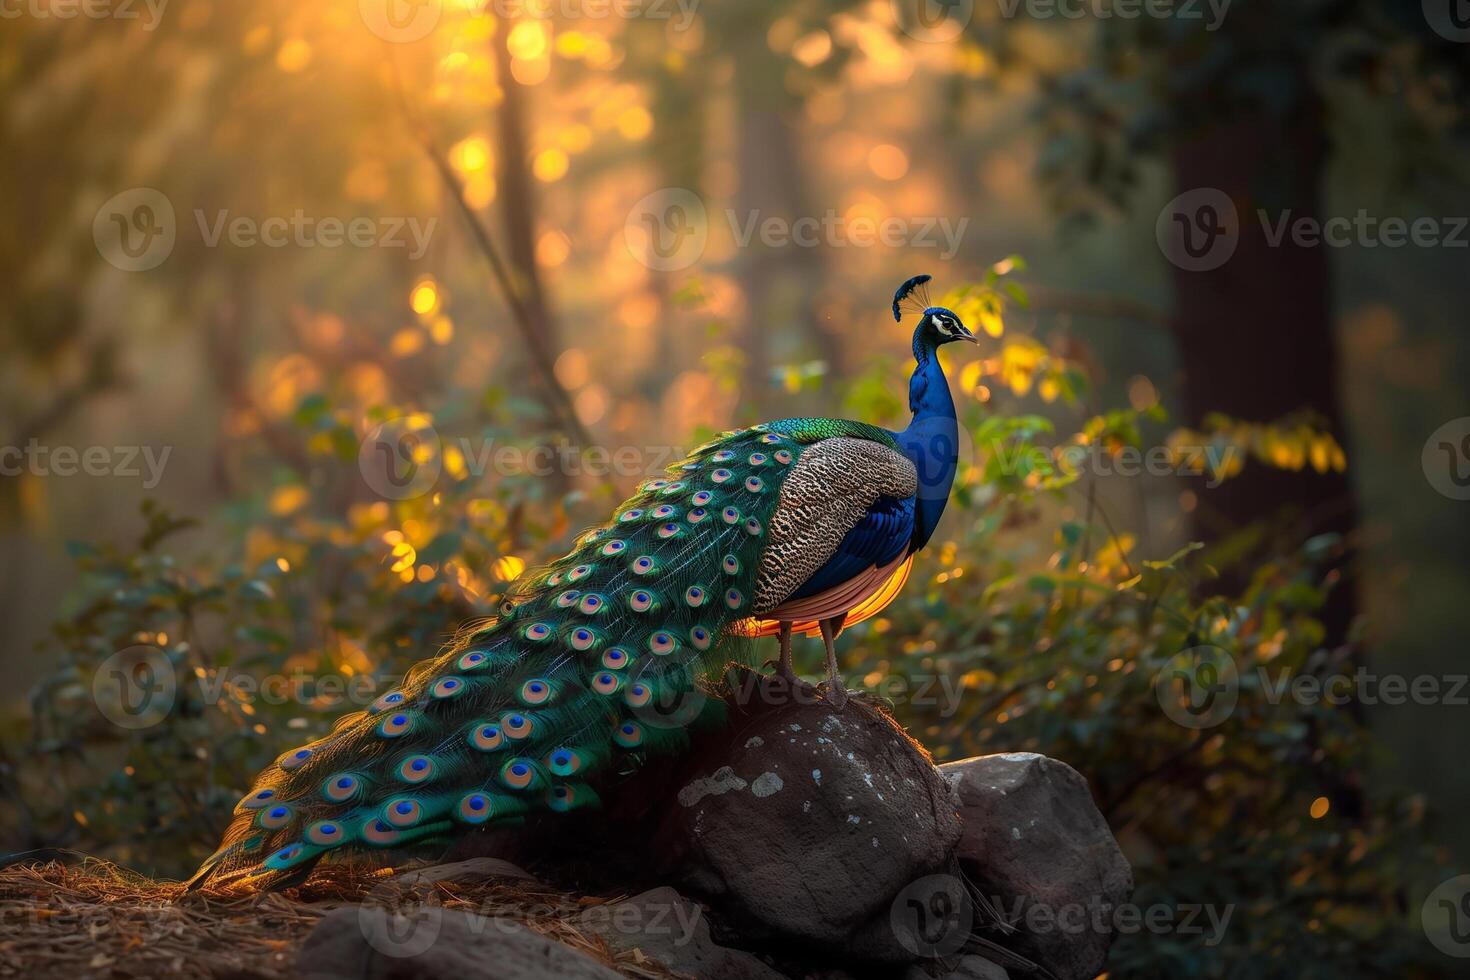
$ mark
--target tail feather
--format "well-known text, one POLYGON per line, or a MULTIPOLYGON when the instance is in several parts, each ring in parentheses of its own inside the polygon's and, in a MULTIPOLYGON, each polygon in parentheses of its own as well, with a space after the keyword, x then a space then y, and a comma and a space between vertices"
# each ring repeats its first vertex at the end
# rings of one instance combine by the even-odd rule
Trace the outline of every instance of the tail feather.
POLYGON ((756 569, 782 480, 802 449, 799 440, 760 427, 726 435, 698 449, 667 478, 646 482, 607 524, 583 535, 569 555, 518 581, 497 617, 442 654, 413 666, 400 686, 363 711, 346 716, 322 740, 285 752, 238 804, 222 844, 188 883, 190 887, 273 888, 300 881, 318 861, 352 849, 392 848, 541 811, 557 812, 597 804, 597 785, 637 768, 650 756, 679 750, 688 740, 688 728, 715 718, 721 704, 699 694, 701 683, 744 654, 750 640, 735 625, 750 617, 756 569))

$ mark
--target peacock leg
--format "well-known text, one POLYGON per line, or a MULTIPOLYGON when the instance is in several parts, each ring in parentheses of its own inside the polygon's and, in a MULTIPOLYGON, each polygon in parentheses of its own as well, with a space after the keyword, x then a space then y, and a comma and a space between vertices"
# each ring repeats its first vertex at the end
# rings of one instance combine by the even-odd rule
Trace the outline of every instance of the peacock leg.
POLYGON ((839 709, 844 708, 848 698, 848 694, 839 675, 837 658, 835 648, 835 639, 846 615, 821 620, 820 628, 826 650, 826 662, 828 673, 828 698, 839 709))
POLYGON ((782 621, 779 625, 780 658, 777 667, 777 674, 788 681, 794 681, 796 677, 792 662, 792 623, 788 621, 782 621))

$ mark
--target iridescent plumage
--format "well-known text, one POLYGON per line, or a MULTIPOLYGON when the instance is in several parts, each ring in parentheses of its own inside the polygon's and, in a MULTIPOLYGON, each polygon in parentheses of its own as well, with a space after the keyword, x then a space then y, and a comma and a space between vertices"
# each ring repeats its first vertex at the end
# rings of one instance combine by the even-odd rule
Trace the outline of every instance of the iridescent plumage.
POLYGON ((683 747, 691 726, 716 721, 721 702, 692 695, 731 660, 749 660, 751 638, 776 632, 782 635, 781 669, 790 671, 790 633, 820 631, 827 643, 832 699, 842 704, 832 641, 848 615, 871 615, 897 593, 915 553, 928 539, 954 473, 954 446, 932 438, 935 420, 941 433, 952 431, 955 411, 933 350, 949 340, 972 339, 952 312, 926 309, 915 332, 914 424, 901 433, 836 418, 785 419, 726 434, 696 450, 664 478, 648 481, 603 525, 582 535, 569 555, 518 580, 495 620, 409 672, 403 682, 364 711, 344 717, 324 739, 285 751, 241 800, 220 847, 190 883, 259 890, 300 880, 325 856, 361 849, 390 849, 461 833, 538 810, 558 812, 589 805, 649 757, 683 747))

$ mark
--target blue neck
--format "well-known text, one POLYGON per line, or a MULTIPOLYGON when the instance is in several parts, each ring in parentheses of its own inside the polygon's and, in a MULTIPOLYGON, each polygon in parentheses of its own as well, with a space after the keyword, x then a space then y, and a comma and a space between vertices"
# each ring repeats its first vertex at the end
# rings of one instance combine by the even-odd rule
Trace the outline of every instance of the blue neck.
POLYGON ((916 331, 913 344, 916 366, 910 381, 910 407, 913 417, 908 428, 895 435, 900 447, 916 466, 919 484, 916 502, 916 520, 913 545, 915 550, 924 547, 934 532, 947 504, 958 464, 958 425, 955 405, 934 344, 922 329, 916 331))

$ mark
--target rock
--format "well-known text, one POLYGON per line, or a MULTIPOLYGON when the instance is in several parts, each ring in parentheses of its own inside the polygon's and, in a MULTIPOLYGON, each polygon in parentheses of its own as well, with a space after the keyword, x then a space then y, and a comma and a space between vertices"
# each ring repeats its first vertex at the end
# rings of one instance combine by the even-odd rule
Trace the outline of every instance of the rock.
POLYGON ((535 881, 534 876, 511 862, 491 857, 480 857, 451 863, 431 865, 395 876, 392 880, 403 885, 430 883, 449 880, 470 881, 493 877, 501 877, 535 881))
POLYGON ((296 975, 304 980, 464 980, 471 977, 494 977, 498 980, 618 980, 619 974, 588 956, 539 935, 509 919, 485 917, 431 905, 418 908, 408 915, 397 915, 374 905, 342 907, 325 916, 308 936, 295 962, 296 975))
POLYGON ((1089 980, 1100 972, 1113 937, 1113 912, 1132 894, 1132 870, 1093 800, 1085 778, 1064 763, 1035 754, 1014 753, 972 758, 939 767, 952 786, 965 828, 957 850, 962 868, 979 889, 1019 931, 995 941, 1051 970, 1061 980, 1089 980))
POLYGON ((996 963, 977 955, 967 955, 962 957, 948 969, 940 969, 937 974, 932 974, 919 967, 912 967, 902 980, 1010 980, 1007 971, 996 963))
POLYGON ((712 899, 748 936, 774 939, 810 952, 810 943, 849 957, 896 961, 913 958, 887 927, 895 897, 913 882, 948 866, 961 829, 949 789, 922 750, 889 717, 855 700, 840 712, 810 691, 794 693, 781 680, 744 672, 731 675, 739 696, 726 736, 701 759, 678 791, 669 851, 688 886, 712 899))
POLYGON ((636 948, 676 972, 707 980, 783 980, 784 976, 751 954, 715 944, 703 908, 669 887, 660 887, 618 902, 589 908, 574 921, 581 930, 602 937, 613 950, 620 952, 636 948))

